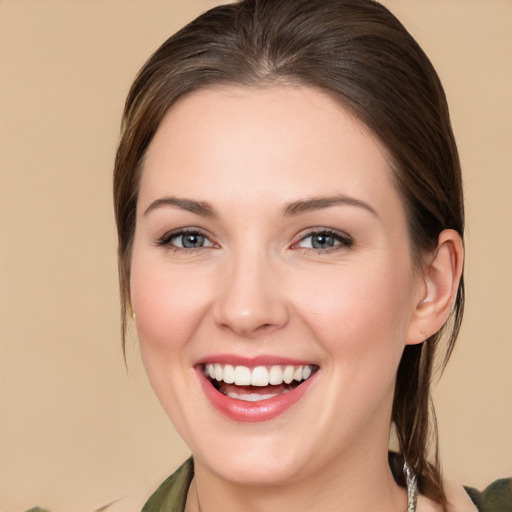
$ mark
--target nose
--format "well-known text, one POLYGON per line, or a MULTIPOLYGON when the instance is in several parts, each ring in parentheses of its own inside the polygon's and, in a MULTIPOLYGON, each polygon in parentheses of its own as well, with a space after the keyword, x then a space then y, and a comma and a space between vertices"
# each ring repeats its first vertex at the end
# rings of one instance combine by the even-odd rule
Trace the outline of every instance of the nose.
POLYGON ((221 277, 222 283, 213 308, 213 314, 216 324, 222 328, 244 338, 250 339, 279 330, 289 322, 289 310, 284 295, 277 263, 273 262, 271 256, 266 256, 258 250, 244 252, 226 264, 226 268, 221 277))

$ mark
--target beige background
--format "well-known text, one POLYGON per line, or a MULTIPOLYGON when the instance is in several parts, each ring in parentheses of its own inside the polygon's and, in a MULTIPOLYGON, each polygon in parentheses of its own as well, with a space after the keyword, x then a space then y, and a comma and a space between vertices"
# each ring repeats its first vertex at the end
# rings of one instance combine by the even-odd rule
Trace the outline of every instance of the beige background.
MULTIPOLYGON (((151 491, 187 454, 153 396, 142 371, 135 340, 129 342, 129 372, 125 372, 119 337, 114 225, 111 202, 111 170, 122 105, 131 80, 150 52, 177 28, 215 2, 204 0, 0 0, 0 130, 1 186, 0 429, 0 511, 17 512, 39 503, 59 512, 88 512, 113 499, 123 498, 117 510, 137 510, 151 491)), ((446 476, 480 488, 496 477, 512 474, 512 200, 512 0, 387 0, 387 4, 420 41, 438 69, 447 90, 464 168, 468 212, 467 259, 468 304, 464 328, 452 360, 435 393, 446 476)))

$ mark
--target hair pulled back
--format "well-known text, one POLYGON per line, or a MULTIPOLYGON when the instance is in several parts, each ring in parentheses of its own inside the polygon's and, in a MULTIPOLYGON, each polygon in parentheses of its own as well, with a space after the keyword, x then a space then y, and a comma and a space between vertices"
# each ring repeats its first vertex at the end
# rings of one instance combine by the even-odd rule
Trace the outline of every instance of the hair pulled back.
MULTIPOLYGON (((119 241, 118 252, 122 310, 123 347, 126 327, 126 314, 130 304, 130 265, 136 218, 136 207, 143 157, 164 115, 178 99, 198 89, 223 85, 258 87, 279 83, 312 86, 330 94, 372 130, 387 148, 396 183, 407 213, 411 250, 420 269, 423 257, 435 248, 441 231, 450 228, 462 235, 464 219, 460 166, 443 88, 429 59, 399 21, 383 6, 372 0, 244 0, 237 3, 213 8, 172 36, 150 57, 137 76, 127 98, 123 117, 122 134, 115 162, 114 179, 114 202, 119 241)), ((461 279, 452 315, 444 328, 421 344, 406 346, 398 370, 392 416, 399 442, 400 454, 389 459, 399 485, 405 485, 399 467, 404 457, 417 473, 420 491, 447 508, 438 459, 436 423, 430 399, 430 389, 435 357, 442 338, 446 338, 444 365, 451 352, 460 326, 464 302, 464 287, 461 279), (429 448, 434 452, 433 461, 428 460, 429 448)))

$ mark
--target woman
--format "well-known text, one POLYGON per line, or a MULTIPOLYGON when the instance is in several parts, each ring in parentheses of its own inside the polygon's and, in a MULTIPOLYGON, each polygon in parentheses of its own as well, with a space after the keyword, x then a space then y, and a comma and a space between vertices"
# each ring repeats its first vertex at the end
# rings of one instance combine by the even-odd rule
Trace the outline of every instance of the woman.
MULTIPOLYGON (((370 0, 252 0, 212 9, 165 42, 140 71, 127 99, 114 179, 124 331, 127 313, 132 311, 148 376, 161 403, 194 456, 151 497, 143 511, 294 510, 474 510, 485 498, 473 491, 445 490, 437 458, 434 421, 429 412, 429 391, 435 353, 450 357, 463 312, 463 205, 459 162, 442 86, 429 60, 400 23, 382 6, 370 0), (387 455, 391 424, 398 439, 399 453, 387 455)), ((507 499, 504 481, 500 499, 507 499)))

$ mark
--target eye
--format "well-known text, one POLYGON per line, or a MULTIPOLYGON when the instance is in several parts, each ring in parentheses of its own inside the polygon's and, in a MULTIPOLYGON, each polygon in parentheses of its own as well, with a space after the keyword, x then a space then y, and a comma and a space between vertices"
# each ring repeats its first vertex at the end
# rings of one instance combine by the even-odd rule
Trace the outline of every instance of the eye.
POLYGON ((313 250, 320 252, 328 252, 339 248, 352 246, 353 242, 352 238, 348 235, 333 230, 325 229, 311 232, 302 237, 294 246, 293 248, 303 248, 313 250))
POLYGON ((181 230, 165 234, 157 243, 159 245, 168 245, 180 249, 191 250, 214 246, 214 244, 206 235, 199 231, 195 230, 181 230))

